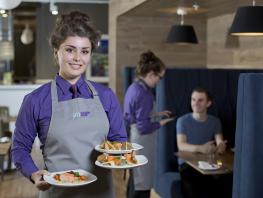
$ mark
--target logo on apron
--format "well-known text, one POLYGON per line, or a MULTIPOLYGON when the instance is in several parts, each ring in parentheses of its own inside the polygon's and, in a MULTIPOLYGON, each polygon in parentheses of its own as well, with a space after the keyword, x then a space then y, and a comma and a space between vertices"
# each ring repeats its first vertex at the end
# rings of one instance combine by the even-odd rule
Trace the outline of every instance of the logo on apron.
POLYGON ((91 113, 89 112, 75 112, 72 114, 73 120, 74 120, 78 118, 85 117, 86 117, 91 113))

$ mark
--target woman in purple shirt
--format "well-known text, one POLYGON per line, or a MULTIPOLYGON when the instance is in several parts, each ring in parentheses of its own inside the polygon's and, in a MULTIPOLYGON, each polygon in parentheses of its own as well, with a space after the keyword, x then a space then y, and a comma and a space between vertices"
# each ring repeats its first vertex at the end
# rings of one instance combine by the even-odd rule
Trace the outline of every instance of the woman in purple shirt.
POLYGON ((138 198, 142 197, 145 198, 150 197, 150 190, 153 186, 154 164, 154 153, 155 131, 172 120, 174 119, 169 118, 171 111, 154 112, 154 96, 151 91, 164 76, 165 72, 165 66, 163 62, 150 51, 141 54, 140 60, 136 69, 138 80, 130 85, 125 95, 124 106, 124 117, 126 122, 130 127, 130 141, 143 145, 145 148, 138 152, 148 157, 149 163, 144 166, 132 170, 132 175, 130 178, 127 191, 127 197, 132 198, 138 198), (155 117, 166 116, 167 118, 156 121, 155 117))
POLYGON ((127 137, 120 107, 116 97, 111 89, 85 79, 84 74, 89 63, 90 65, 91 55, 98 43, 100 36, 96 30, 92 27, 90 19, 86 14, 75 11, 70 13, 62 15, 58 18, 53 34, 51 35, 50 42, 56 61, 59 67, 58 73, 53 81, 42 86, 26 96, 25 97, 16 122, 16 127, 13 139, 12 152, 13 159, 17 168, 22 172, 22 174, 30 179, 40 191, 40 197, 46 198, 51 197, 71 197, 82 198, 86 197, 99 198, 104 198, 115 197, 112 184, 111 172, 106 169, 102 169, 94 165, 97 155, 94 150, 94 147, 104 141, 107 136, 108 140, 121 142, 127 141, 127 137), (97 181, 82 187, 67 188, 51 186, 43 180, 43 173, 76 169, 80 168, 92 173, 98 177, 97 181), (39 170, 30 155, 32 149, 32 145, 37 135, 40 139, 42 152, 46 170, 39 170))

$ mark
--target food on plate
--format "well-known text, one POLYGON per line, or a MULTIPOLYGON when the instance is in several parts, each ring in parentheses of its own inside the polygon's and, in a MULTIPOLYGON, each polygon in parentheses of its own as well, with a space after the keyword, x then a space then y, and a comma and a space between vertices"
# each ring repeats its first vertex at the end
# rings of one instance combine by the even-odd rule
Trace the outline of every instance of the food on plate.
POLYGON ((133 149, 132 144, 128 142, 121 142, 109 141, 107 140, 103 142, 100 146, 101 149, 110 150, 129 150, 133 149))
POLYGON ((127 153, 123 155, 111 155, 105 154, 99 155, 96 160, 105 165, 115 166, 132 165, 136 164, 138 163, 134 154, 132 153, 127 153))
POLYGON ((67 171, 69 172, 65 172, 60 174, 56 174, 52 177, 58 182, 65 183, 78 183, 87 181, 88 177, 84 175, 80 175, 79 172, 71 171, 67 171))

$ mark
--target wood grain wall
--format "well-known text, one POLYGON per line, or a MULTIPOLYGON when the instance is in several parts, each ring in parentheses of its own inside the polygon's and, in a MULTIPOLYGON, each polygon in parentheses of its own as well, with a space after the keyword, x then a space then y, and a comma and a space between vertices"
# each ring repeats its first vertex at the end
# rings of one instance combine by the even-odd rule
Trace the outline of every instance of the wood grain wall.
POLYGON ((237 37, 228 35, 228 30, 230 27, 234 18, 234 14, 226 14, 221 16, 213 17, 209 18, 207 24, 207 67, 212 68, 263 68, 263 37, 237 37))
POLYGON ((122 71, 125 66, 136 66, 141 53, 147 50, 153 51, 156 55, 160 57, 168 67, 206 67, 206 20, 205 16, 198 16, 186 18, 185 23, 188 24, 195 24, 194 27, 199 41, 199 45, 183 45, 167 44, 166 39, 173 24, 179 24, 179 18, 171 17, 154 17, 126 16, 124 15, 118 18, 117 35, 116 63, 117 65, 117 92, 119 96, 123 96, 122 77, 122 71))

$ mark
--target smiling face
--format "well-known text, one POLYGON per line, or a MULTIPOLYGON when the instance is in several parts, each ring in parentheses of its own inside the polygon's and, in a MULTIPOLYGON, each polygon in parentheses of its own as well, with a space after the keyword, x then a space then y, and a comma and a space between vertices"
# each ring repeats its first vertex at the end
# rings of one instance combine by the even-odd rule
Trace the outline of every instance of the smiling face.
POLYGON ((207 108, 211 105, 211 101, 207 99, 209 98, 207 97, 206 93, 202 92, 199 92, 195 91, 192 93, 191 100, 191 106, 194 113, 203 114, 207 112, 207 108))
POLYGON ((88 65, 90 64, 91 58, 91 50, 92 48, 90 40, 86 37, 70 36, 59 46, 59 49, 54 49, 54 53, 59 66, 59 75, 63 77, 64 79, 69 81, 71 84, 75 84, 77 81, 86 70, 88 65))

